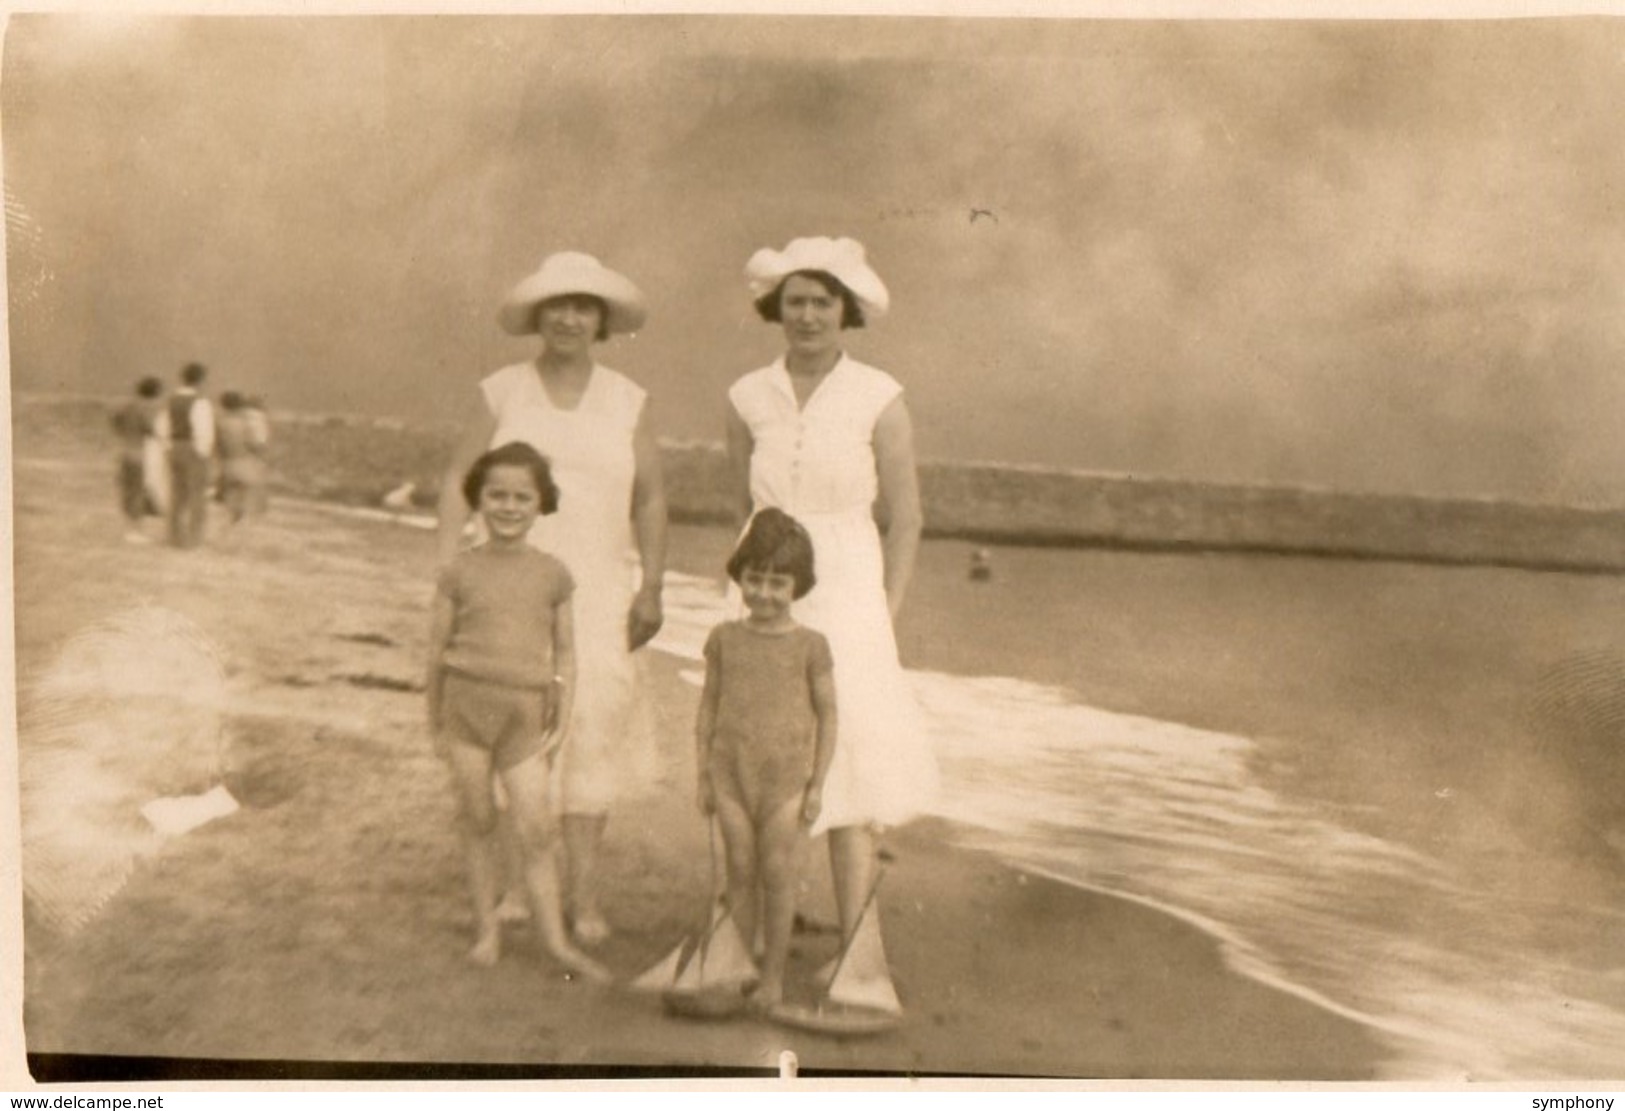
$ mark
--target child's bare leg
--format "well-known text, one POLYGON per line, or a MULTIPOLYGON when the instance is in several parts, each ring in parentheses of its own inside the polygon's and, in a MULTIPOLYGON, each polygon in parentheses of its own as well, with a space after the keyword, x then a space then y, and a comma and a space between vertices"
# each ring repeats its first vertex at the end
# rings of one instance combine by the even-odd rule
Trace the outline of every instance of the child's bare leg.
POLYGON ((607 813, 566 813, 562 820, 563 835, 569 866, 572 918, 576 937, 584 944, 595 945, 607 940, 611 930, 599 906, 600 854, 607 822, 607 813))
POLYGON ((764 941, 762 976, 756 995, 758 1005, 769 1008, 781 1001, 795 909, 801 847, 807 834, 800 820, 803 798, 798 794, 767 815, 757 830, 758 872, 763 901, 761 925, 764 941))
POLYGON ((720 780, 715 783, 716 815, 722 832, 725 850, 727 878, 727 895, 729 910, 743 940, 747 946, 753 947, 757 928, 758 873, 757 868, 758 845, 756 828, 743 802, 728 782, 720 780))
POLYGON ((555 960, 590 980, 607 983, 613 979, 610 972, 574 946, 565 927, 555 845, 547 810, 548 764, 538 753, 501 773, 508 800, 508 811, 522 849, 525 886, 531 902, 533 924, 544 947, 555 960))
POLYGON ((463 843, 476 927, 476 941, 468 956, 475 963, 486 967, 493 964, 500 958, 501 944, 500 925, 495 912, 496 890, 496 863, 493 848, 496 814, 491 792, 491 753, 476 746, 453 740, 446 745, 446 760, 451 770, 457 795, 459 832, 463 843))
POLYGON ((531 917, 524 881, 525 857, 518 833, 505 805, 498 807, 498 837, 501 853, 501 873, 502 893, 497 905, 496 914, 500 922, 521 922, 531 917))

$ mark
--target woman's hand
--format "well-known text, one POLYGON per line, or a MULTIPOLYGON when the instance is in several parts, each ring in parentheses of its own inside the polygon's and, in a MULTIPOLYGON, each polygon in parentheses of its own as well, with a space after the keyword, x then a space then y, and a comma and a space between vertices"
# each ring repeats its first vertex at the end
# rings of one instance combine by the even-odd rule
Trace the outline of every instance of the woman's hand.
POLYGON ((810 826, 816 821, 822 811, 822 789, 820 784, 809 784, 805 792, 801 814, 803 824, 810 826))
POLYGON ((654 638, 663 626, 663 606, 659 590, 642 589, 635 596, 628 614, 627 629, 628 651, 636 651, 654 638))

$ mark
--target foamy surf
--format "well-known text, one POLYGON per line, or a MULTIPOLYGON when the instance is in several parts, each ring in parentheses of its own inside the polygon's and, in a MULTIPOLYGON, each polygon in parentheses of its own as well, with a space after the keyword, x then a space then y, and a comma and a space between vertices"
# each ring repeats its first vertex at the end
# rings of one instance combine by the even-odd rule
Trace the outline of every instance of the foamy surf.
MULTIPOLYGON (((1482 891, 1427 854, 1344 826, 1331 808, 1294 800, 1264 784, 1253 771, 1258 746, 1248 738, 1090 708, 1067 691, 1014 678, 910 673, 935 739, 944 777, 939 813, 966 831, 966 840, 1038 875, 1153 906, 1210 934, 1235 971, 1371 1027, 1393 1046, 1387 1077, 1439 1081, 1607 1078, 1625 1075, 1625 1012, 1611 1002, 1625 995, 1618 973, 1602 973, 1600 994, 1585 988, 1600 978, 1531 942, 1543 915, 1593 916, 1602 930, 1619 927, 1613 908, 1533 905, 1482 891)), ((708 628, 729 615, 718 581, 672 573, 667 580, 667 625, 652 646, 686 661, 698 661, 708 628)))

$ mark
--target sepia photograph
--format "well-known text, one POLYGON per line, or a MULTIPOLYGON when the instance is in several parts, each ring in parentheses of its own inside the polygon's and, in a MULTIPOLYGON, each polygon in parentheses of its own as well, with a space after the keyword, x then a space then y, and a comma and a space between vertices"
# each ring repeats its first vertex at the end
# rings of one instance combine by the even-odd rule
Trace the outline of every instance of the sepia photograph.
POLYGON ((1 61, 15 740, 4 752, 3 873, 17 876, 13 1083, 742 1080, 772 1077, 1581 1089, 1625 1080, 1625 19, 1604 9, 1526 18, 1242 18, 770 12, 124 12, 94 8, 8 13, 1 61))

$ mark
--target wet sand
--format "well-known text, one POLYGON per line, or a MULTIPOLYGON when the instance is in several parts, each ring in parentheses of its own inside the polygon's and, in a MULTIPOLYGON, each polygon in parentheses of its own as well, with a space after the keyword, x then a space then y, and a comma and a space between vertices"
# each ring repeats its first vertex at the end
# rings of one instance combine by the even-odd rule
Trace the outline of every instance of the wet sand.
MULTIPOLYGON (((15 459, 17 650, 21 692, 73 634, 118 611, 147 603, 183 613, 219 645, 226 668, 228 780, 245 809, 172 841, 147 859, 89 925, 68 937, 30 929, 25 970, 27 1049, 50 1066, 91 1074, 113 1056, 180 1077, 212 1069, 268 1077, 375 1063, 413 1077, 460 1065, 539 1076, 680 1075, 687 1069, 772 1070, 782 1048, 794 1048, 804 1072, 1091 1078, 1365 1080, 1379 1077, 1385 1050, 1365 1028, 1228 971, 1213 941, 1185 923, 1134 904, 1024 875, 953 843, 955 830, 932 820, 896 835, 897 861, 882 896, 889 954, 908 1015, 900 1028, 876 1039, 842 1041, 750 1021, 708 1025, 664 1016, 656 998, 569 982, 517 932, 495 971, 465 964, 469 922, 445 781, 422 733, 418 680, 433 556, 427 533, 284 501, 262 523, 194 553, 122 543, 104 459, 22 442, 15 459)), ((664 757, 656 788, 612 820, 607 867, 615 885, 606 909, 618 930, 601 957, 627 978, 654 963, 705 913, 706 827, 692 808, 691 728, 695 691, 677 675, 688 664, 651 652, 645 659, 664 757)), ((705 530, 675 530, 672 568, 706 574, 725 539, 705 530)), ((821 844, 808 847, 809 917, 829 920, 821 844)), ((829 933, 800 934, 792 974, 805 975, 834 951, 829 933)))

